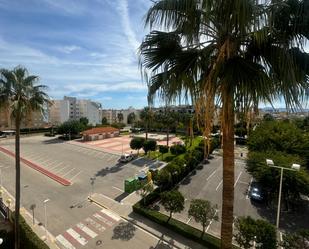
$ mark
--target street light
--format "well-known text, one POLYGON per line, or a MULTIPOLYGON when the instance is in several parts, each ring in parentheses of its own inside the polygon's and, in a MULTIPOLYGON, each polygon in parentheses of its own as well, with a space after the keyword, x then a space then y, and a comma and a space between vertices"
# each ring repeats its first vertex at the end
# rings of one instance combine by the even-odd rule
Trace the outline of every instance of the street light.
POLYGON ((45 233, 46 241, 48 237, 47 236, 47 215, 46 206, 47 202, 51 201, 48 199, 47 199, 43 201, 44 206, 45 220, 45 233))
POLYGON ((276 168, 280 169, 280 179, 279 192, 278 201, 277 214, 276 225, 277 229, 279 229, 280 211, 281 202, 282 184, 283 174, 283 170, 298 171, 299 171, 300 167, 300 165, 298 164, 292 164, 291 168, 287 168, 278 166, 275 166, 273 160, 271 159, 266 159, 266 164, 270 167, 276 168))

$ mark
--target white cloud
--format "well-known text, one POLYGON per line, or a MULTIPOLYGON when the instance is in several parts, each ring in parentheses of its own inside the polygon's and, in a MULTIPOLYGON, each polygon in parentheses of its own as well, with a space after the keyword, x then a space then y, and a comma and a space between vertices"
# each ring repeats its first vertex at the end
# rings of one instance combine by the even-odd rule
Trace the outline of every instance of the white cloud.
POLYGON ((118 4, 117 8, 119 12, 119 14, 121 18, 123 28, 126 35, 129 43, 134 51, 135 53, 139 46, 139 43, 133 30, 131 27, 129 15, 128 4, 127 0, 118 0, 118 4))
POLYGON ((81 50, 81 47, 79 46, 74 45, 70 45, 70 46, 57 47, 56 49, 59 51, 64 53, 69 54, 75 51, 81 50))

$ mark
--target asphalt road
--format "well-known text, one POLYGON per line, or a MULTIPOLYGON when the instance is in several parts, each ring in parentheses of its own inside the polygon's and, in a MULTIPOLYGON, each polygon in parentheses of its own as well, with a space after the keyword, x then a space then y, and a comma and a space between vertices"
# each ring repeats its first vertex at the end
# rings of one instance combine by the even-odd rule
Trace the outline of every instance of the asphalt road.
MULTIPOLYGON (((135 176, 148 162, 143 160, 139 160, 126 164, 117 164, 119 156, 112 154, 81 147, 57 140, 40 136, 34 136, 21 139, 21 156, 49 170, 54 173, 66 178, 74 183, 70 186, 63 186, 40 173, 22 164, 21 171, 21 203, 29 212, 31 204, 36 204, 35 212, 35 216, 37 220, 44 224, 44 209, 43 200, 50 199, 47 205, 47 219, 48 229, 55 237, 64 233, 69 229, 76 226, 80 222, 86 224, 93 215, 100 212, 102 208, 88 202, 86 197, 92 192, 100 193, 110 198, 116 200, 125 196, 123 192, 124 186, 124 179, 135 176)), ((156 238, 138 229, 134 230, 134 237, 127 239, 119 238, 115 235, 114 228, 118 226, 121 221, 115 223, 112 227, 106 226, 103 233, 97 232, 97 237, 81 248, 93 248, 94 241, 100 240, 104 241, 104 248, 116 248, 112 245, 117 244, 117 248, 148 248, 159 243, 156 238)), ((15 192, 14 188, 15 178, 14 158, 0 152, 0 157, 1 177, 3 185, 13 196, 15 192)), ((6 139, 0 141, 1 146, 14 152, 14 139, 6 139)))
MULTIPOLYGON (((211 224, 207 228, 207 232, 217 236, 220 236, 221 220, 222 198, 222 174, 223 170, 222 163, 222 157, 215 157, 209 161, 210 163, 199 166, 195 172, 183 180, 179 185, 178 189, 185 197, 185 208, 183 212, 174 214, 173 217, 178 219, 186 223, 201 229, 201 225, 196 223, 194 220, 188 217, 188 211, 191 199, 205 199, 209 201, 214 205, 217 205, 217 214, 219 217, 219 221, 211 221, 211 224)), ((245 162, 241 160, 235 160, 235 181, 234 185, 235 189, 234 204, 234 216, 245 216, 249 215, 254 218, 261 218, 255 205, 252 204, 247 194, 251 179, 251 176, 246 171, 245 166, 245 162)), ((164 213, 162 206, 161 209, 164 213)))

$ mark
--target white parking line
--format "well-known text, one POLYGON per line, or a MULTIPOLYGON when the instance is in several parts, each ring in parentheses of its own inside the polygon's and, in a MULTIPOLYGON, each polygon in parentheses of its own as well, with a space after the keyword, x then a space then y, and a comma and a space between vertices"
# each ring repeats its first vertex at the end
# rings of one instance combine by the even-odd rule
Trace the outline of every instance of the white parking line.
POLYGON ((56 166, 51 167, 50 170, 56 169, 57 168, 61 166, 62 164, 63 166, 63 162, 59 162, 61 163, 54 165, 56 166))
POLYGON ((221 185, 223 181, 222 179, 216 188, 216 191, 218 191, 218 190, 221 185))
POLYGON ((70 179, 69 180, 73 185, 73 179, 75 179, 78 175, 82 173, 82 171, 81 171, 76 174, 70 179))
POLYGON ((61 176, 64 177, 76 169, 74 168, 73 168, 67 172, 63 175, 61 176))
POLYGON ((186 224, 187 224, 191 221, 192 217, 191 217, 187 220, 186 224))
MULTIPOLYGON (((214 219, 212 219, 206 229, 206 231, 207 233, 209 229, 211 224, 212 224, 212 223, 214 219)), ((218 211, 219 210, 216 210, 214 216, 216 216, 216 215, 218 211)))
POLYGON ((243 172, 241 171, 238 176, 237 179, 234 184, 234 189, 236 185, 239 180, 241 175, 242 175, 243 172))
POLYGON ((118 187, 112 186, 112 188, 113 188, 120 191, 120 192, 124 192, 125 191, 119 188, 118 187))
POLYGON ((207 181, 215 174, 217 170, 216 170, 205 180, 207 181))
POLYGON ((109 161, 114 160, 112 159, 116 156, 112 155, 109 157, 110 158, 106 160, 109 161))
POLYGON ((64 170, 65 169, 70 167, 68 166, 66 166, 62 168, 61 169, 54 172, 56 174, 57 174, 64 170))

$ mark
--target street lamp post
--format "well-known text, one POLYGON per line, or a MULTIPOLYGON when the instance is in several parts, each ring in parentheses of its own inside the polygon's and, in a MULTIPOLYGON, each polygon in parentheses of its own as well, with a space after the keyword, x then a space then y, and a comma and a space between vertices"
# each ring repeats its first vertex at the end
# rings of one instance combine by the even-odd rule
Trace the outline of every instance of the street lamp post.
POLYGON ((273 160, 269 159, 266 159, 266 162, 269 167, 277 168, 280 169, 280 177, 279 194, 278 198, 277 213, 276 224, 276 228, 279 229, 280 212, 281 208, 281 199, 282 189, 283 171, 286 170, 295 171, 299 171, 300 167, 300 165, 298 164, 292 164, 292 166, 291 168, 287 168, 278 166, 275 166, 273 160))
POLYGON ((47 212, 46 205, 48 201, 49 201, 51 200, 47 199, 43 201, 44 207, 45 221, 45 233, 46 241, 48 237, 47 234, 47 212))

